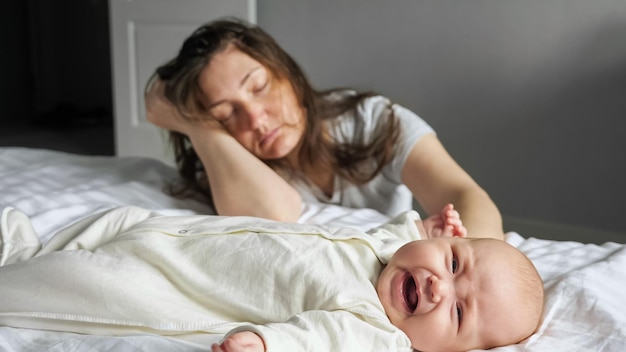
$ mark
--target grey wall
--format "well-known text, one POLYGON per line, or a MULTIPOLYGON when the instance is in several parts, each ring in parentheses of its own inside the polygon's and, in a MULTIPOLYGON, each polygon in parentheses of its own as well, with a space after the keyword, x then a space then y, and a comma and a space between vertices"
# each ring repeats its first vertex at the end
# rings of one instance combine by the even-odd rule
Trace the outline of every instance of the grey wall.
POLYGON ((626 0, 420 0, 312 0, 308 1, 258 0, 258 23, 275 37, 301 64, 317 87, 351 86, 361 89, 373 89, 412 109, 432 125, 452 155, 492 196, 505 216, 564 223, 626 233, 626 157, 626 41, 626 0))

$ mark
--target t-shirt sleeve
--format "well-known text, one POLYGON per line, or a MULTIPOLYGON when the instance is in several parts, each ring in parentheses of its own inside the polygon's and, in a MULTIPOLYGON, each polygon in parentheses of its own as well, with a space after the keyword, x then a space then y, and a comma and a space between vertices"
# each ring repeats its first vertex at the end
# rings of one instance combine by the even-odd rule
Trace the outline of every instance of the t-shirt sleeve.
MULTIPOLYGON (((396 153, 394 159, 383 169, 383 173, 386 177, 399 184, 402 183, 401 177, 401 173, 409 153, 414 146, 424 135, 428 134, 435 133, 434 129, 425 121, 412 111, 398 104, 392 104, 394 114, 399 121, 401 133, 399 143, 396 147, 396 153)), ((366 134, 371 136, 380 120, 388 117, 390 100, 382 96, 373 96, 365 100, 359 107, 357 112, 361 118, 356 121, 361 120, 366 134)))

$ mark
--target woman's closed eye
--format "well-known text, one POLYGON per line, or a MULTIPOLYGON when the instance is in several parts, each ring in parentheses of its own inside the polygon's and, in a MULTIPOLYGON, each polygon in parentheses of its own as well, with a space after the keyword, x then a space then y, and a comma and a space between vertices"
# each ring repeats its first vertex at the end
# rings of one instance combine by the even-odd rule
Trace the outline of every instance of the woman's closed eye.
POLYGON ((266 80, 262 80, 253 86, 252 91, 253 94, 257 96, 266 94, 269 90, 270 86, 270 80, 268 79, 264 79, 266 80))

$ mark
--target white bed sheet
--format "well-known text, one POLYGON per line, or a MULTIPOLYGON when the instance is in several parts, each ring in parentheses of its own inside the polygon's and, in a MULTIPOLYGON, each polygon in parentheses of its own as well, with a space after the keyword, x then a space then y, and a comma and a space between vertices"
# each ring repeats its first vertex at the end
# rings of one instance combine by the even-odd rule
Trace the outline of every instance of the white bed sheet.
MULTIPOLYGON (((0 209, 10 205, 28 214, 44 243, 59 229, 87 215, 121 205, 135 205, 167 215, 210 214, 212 210, 198 201, 173 198, 163 191, 169 182, 176 177, 176 171, 156 160, 144 158, 125 158, 82 156, 46 150, 22 148, 0 148, 0 209)), ((519 248, 535 263, 544 281, 546 290, 546 304, 543 322, 538 332, 524 343, 499 348, 495 351, 626 351, 626 245, 612 242, 598 245, 537 239, 532 235, 509 232, 506 240, 519 248)), ((0 327, 0 351, 24 351, 209 351, 209 342, 219 340, 220 336, 192 335, 173 337, 142 335, 117 337, 82 335, 70 333, 0 327)), ((300 222, 354 227, 365 230, 384 221, 386 217, 370 209, 357 210, 318 204, 306 204, 300 222)))

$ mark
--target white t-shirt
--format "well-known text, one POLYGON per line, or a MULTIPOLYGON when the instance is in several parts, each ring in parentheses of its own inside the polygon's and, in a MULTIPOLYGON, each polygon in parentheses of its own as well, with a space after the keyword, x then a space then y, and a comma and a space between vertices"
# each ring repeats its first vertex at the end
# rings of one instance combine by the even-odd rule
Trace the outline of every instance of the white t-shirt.
MULTIPOLYGON (((314 203, 318 202, 339 205, 352 208, 371 208, 389 216, 395 216, 404 211, 412 209, 413 196, 409 189, 402 182, 401 173, 408 155, 412 148, 424 135, 435 132, 425 121, 411 111, 399 105, 393 104, 393 111, 400 124, 401 133, 394 157, 382 170, 379 174, 366 184, 355 185, 335 175, 333 195, 329 198, 323 191, 314 185, 309 185, 302 182, 293 182, 294 187, 300 192, 304 203, 314 203)), ((355 131, 362 131, 365 139, 371 138, 379 119, 388 117, 390 100, 382 96, 372 96, 360 103, 355 113, 349 112, 329 122, 328 126, 331 134, 340 142, 346 142, 345 135, 355 139, 355 131)))

